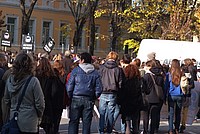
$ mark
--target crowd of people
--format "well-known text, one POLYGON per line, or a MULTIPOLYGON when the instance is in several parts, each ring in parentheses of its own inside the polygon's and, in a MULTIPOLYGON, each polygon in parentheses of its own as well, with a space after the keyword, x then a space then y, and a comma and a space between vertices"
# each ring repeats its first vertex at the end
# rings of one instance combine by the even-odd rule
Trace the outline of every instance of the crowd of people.
POLYGON ((182 64, 178 59, 173 59, 169 65, 162 65, 156 58, 153 52, 147 55, 148 60, 142 63, 138 58, 131 58, 130 54, 125 54, 120 58, 117 52, 111 51, 104 59, 93 56, 86 52, 73 56, 70 51, 66 51, 64 55, 59 54, 50 59, 47 55, 34 55, 30 53, 22 52, 18 53, 10 66, 8 63, 8 55, 4 52, 0 52, 0 102, 0 127, 12 118, 18 103, 18 99, 25 84, 28 78, 32 77, 28 86, 18 113, 18 124, 22 134, 35 134, 39 133, 39 127, 43 128, 46 134, 59 134, 59 126, 63 110, 69 107, 69 121, 68 134, 78 134, 80 120, 82 120, 82 134, 91 134, 91 125, 92 121, 94 104, 98 101, 99 123, 99 134, 112 133, 117 119, 120 118, 121 122, 121 133, 128 134, 139 134, 141 130, 139 128, 141 118, 143 122, 143 129, 141 133, 146 134, 154 134, 159 130, 160 120, 160 114, 163 104, 168 106, 168 121, 169 125, 168 134, 176 134, 183 133, 186 128, 186 124, 188 108, 190 104, 191 90, 198 86, 194 83, 198 82, 197 69, 195 65, 195 59, 185 59, 182 64))

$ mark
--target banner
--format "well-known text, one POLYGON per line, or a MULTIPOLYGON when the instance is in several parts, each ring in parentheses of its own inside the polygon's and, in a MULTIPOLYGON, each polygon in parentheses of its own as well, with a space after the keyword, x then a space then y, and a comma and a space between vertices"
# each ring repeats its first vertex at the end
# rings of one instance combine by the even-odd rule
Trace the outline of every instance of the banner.
POLYGON ((22 49, 24 50, 28 50, 33 51, 33 50, 34 46, 33 48, 34 44, 34 36, 32 35, 31 37, 28 33, 28 35, 22 35, 22 49))
POLYGON ((53 49, 55 45, 55 43, 54 38, 53 40, 50 36, 48 41, 47 44, 45 44, 43 48, 47 53, 51 53, 51 52, 53 49))
POLYGON ((2 35, 1 46, 10 47, 11 47, 11 41, 12 37, 10 33, 7 31, 2 31, 2 35))

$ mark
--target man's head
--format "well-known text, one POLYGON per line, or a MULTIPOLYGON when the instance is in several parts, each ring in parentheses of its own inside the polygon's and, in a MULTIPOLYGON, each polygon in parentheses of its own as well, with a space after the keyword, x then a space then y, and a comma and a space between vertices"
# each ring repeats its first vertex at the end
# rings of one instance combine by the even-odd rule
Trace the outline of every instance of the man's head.
POLYGON ((109 53, 106 58, 109 59, 116 60, 114 61, 118 60, 118 54, 116 52, 112 51, 110 52, 109 53))
POLYGON ((152 52, 148 54, 147 55, 148 60, 152 60, 155 59, 156 55, 156 53, 154 52, 152 52))
POLYGON ((66 57, 70 57, 71 53, 68 49, 66 52, 65 50, 65 55, 66 57))
POLYGON ((89 53, 85 52, 84 52, 80 54, 81 63, 87 63, 91 64, 92 62, 92 57, 89 53))

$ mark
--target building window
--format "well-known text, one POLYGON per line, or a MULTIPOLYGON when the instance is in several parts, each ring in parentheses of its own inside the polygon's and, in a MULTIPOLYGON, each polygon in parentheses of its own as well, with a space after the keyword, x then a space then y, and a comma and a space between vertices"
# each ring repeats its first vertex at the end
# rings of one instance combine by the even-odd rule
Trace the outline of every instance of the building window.
POLYGON ((50 0, 43 0, 42 3, 42 5, 46 8, 52 8, 53 6, 53 2, 50 0))
POLYGON ((95 50, 99 50, 100 46, 100 27, 99 26, 95 26, 95 41, 94 48, 95 50))
POLYGON ((35 37, 35 20, 29 20, 29 33, 30 35, 34 35, 35 37))
POLYGON ((67 4, 66 2, 60 2, 60 8, 61 10, 70 11, 70 9, 67 4))
POLYGON ((68 23, 60 23, 60 39, 59 37, 60 41, 59 45, 60 49, 63 45, 65 49, 69 49, 69 28, 67 24, 68 23))
POLYGON ((36 29, 35 26, 36 28, 35 24, 35 20, 29 20, 29 35, 33 35, 35 37, 36 30, 34 29, 36 29))
POLYGON ((12 38, 11 43, 13 44, 17 44, 18 35, 17 32, 18 34, 17 23, 17 18, 15 17, 8 17, 7 20, 7 29, 9 33, 10 31, 12 38))
POLYGON ((6 0, 6 2, 13 3, 13 4, 16 3, 14 4, 19 4, 20 0, 6 0))
POLYGON ((43 45, 47 43, 49 39, 49 38, 51 35, 50 36, 51 32, 51 22, 45 21, 43 23, 42 38, 42 43, 43 45))

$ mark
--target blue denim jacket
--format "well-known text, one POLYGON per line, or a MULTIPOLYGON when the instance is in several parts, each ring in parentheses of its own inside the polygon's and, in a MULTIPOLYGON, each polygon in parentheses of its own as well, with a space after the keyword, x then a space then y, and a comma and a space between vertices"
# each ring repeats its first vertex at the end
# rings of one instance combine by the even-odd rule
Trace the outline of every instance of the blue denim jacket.
POLYGON ((91 68, 93 65, 89 64, 91 65, 87 65, 83 68, 87 68, 87 66, 91 66, 90 67, 90 71, 86 72, 84 69, 79 66, 72 70, 70 77, 66 86, 66 87, 68 94, 69 98, 76 97, 82 97, 82 96, 90 98, 92 100, 94 100, 100 96, 102 92, 102 85, 101 81, 100 76, 97 70, 91 68))

